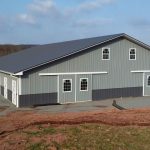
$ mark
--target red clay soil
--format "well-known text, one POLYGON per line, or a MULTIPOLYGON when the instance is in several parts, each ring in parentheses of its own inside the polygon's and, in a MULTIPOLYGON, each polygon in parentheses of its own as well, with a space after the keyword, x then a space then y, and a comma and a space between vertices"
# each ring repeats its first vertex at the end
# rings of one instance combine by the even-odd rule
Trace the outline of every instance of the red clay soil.
POLYGON ((11 132, 26 128, 33 125, 48 124, 62 125, 63 124, 70 125, 86 123, 98 123, 110 125, 119 126, 127 126, 131 125, 144 126, 150 126, 150 108, 148 109, 126 110, 120 111, 115 109, 111 110, 99 111, 88 112, 72 113, 64 113, 52 114, 44 113, 40 114, 36 112, 28 111, 19 111, 6 115, 8 116, 0 117, 0 135, 2 136, 11 132))

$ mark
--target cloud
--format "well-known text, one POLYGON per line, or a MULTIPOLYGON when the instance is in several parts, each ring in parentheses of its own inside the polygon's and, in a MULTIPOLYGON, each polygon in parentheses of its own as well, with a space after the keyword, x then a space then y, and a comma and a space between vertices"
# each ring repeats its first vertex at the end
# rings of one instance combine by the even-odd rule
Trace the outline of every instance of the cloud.
POLYGON ((55 4, 53 0, 34 0, 33 3, 29 4, 28 8, 29 8, 30 11, 38 13, 45 14, 52 10, 54 10, 56 8, 55 4))
POLYGON ((111 4, 116 0, 87 0, 83 2, 75 9, 80 12, 83 11, 89 11, 102 7, 102 6, 111 4))
POLYGON ((35 17, 30 14, 19 14, 17 17, 17 19, 20 20, 18 21, 26 24, 35 25, 36 23, 36 19, 34 18, 35 17))
POLYGON ((95 27, 104 25, 109 24, 110 24, 114 21, 111 19, 102 18, 100 19, 90 19, 92 20, 88 19, 79 20, 75 22, 74 22, 73 26, 82 27, 95 27))

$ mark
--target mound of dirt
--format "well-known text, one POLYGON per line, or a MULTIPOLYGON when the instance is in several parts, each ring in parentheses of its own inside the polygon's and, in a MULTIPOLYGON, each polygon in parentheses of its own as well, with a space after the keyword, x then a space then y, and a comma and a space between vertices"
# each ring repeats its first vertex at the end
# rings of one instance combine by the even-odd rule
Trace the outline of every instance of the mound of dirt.
POLYGON ((39 114, 38 112, 30 111, 19 111, 9 114, 6 116, 0 117, 0 135, 2 136, 11 132, 26 128, 33 125, 48 124, 52 124, 59 125, 66 124, 70 125, 86 123, 98 123, 110 125, 119 126, 127 126, 131 125, 144 126, 150 126, 150 109, 146 109, 128 110, 118 111, 120 110, 112 109, 114 110, 97 111, 89 112, 71 113, 67 113, 47 114, 49 113, 39 114))

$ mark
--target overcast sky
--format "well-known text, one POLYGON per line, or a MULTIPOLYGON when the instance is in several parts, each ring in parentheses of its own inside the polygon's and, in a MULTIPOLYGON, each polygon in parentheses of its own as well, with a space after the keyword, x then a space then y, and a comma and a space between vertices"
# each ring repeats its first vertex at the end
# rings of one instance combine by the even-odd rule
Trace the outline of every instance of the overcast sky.
POLYGON ((62 41, 75 39, 92 37, 112 34, 121 33, 126 33, 146 43, 150 44, 150 0, 1 0, 0 7, 0 44, 8 43, 17 44, 42 44, 62 41))

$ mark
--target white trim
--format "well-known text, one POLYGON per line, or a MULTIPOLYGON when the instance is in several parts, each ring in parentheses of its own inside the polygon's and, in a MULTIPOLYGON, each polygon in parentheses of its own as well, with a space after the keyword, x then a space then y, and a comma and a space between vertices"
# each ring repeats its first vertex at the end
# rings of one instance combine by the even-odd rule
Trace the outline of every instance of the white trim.
POLYGON ((80 75, 93 74, 106 74, 109 72, 104 71, 102 72, 75 72, 61 73, 39 73, 39 76, 50 76, 63 75, 80 75))
POLYGON ((57 77, 57 90, 58 94, 57 99, 58 97, 57 102, 60 103, 60 98, 59 96, 60 92, 59 94, 60 89, 59 91, 60 86, 59 88, 59 81, 60 83, 59 78, 59 74, 57 77))
POLYGON ((22 93, 22 84, 21 77, 19 77, 18 80, 19 89, 18 90, 18 95, 21 95, 22 93))
POLYGON ((106 47, 103 47, 102 50, 102 60, 110 60, 110 48, 106 47), (109 59, 104 59, 103 56, 103 51, 106 49, 108 49, 109 53, 108 57, 109 55, 109 59))
POLYGON ((17 98, 16 107, 19 108, 19 90, 20 92, 19 87, 20 87, 19 78, 17 80, 17 98))
POLYGON ((7 99, 8 99, 8 78, 6 77, 4 77, 4 98, 7 99))
POLYGON ((150 73, 150 70, 134 70, 136 71, 131 71, 131 73, 150 73))
POLYGON ((17 76, 19 76, 17 75, 22 76, 23 75, 23 71, 13 74, 17 76))
POLYGON ((88 78, 80 78, 80 82, 79 86, 80 92, 86 92, 90 90, 88 88, 89 88, 88 83, 89 85, 88 78), (81 81, 82 79, 86 79, 87 80, 87 90, 81 90, 81 81))
POLYGON ((10 75, 14 77, 14 76, 23 75, 23 70, 22 72, 14 73, 9 72, 1 70, 0 71, 0 72, 6 74, 10 75))
POLYGON ((12 102, 16 107, 17 103, 17 94, 18 96, 17 91, 17 81, 12 79, 12 102), (14 90, 15 88, 15 92, 14 94, 14 90), (14 96, 15 94, 15 98, 14 96), (15 85, 15 86, 14 87, 14 85, 15 85))
POLYGON ((145 96, 145 73, 143 73, 143 96, 145 96))
POLYGON ((63 79, 62 88, 63 91, 61 92, 66 93, 71 93, 72 91, 72 79, 63 79), (65 80, 70 80, 71 82, 71 91, 64 91, 64 81, 67 81, 65 80))
POLYGON ((6 71, 0 70, 1 73, 10 74, 8 75, 12 75, 14 74, 6 71))
POLYGON ((136 60, 136 48, 130 48, 129 49, 129 60, 136 60), (135 50, 135 54, 130 54, 130 51, 133 49, 135 50), (130 59, 130 57, 131 55, 135 55, 135 59, 130 59))
POLYGON ((75 74, 75 104, 77 101, 77 74, 75 74))

